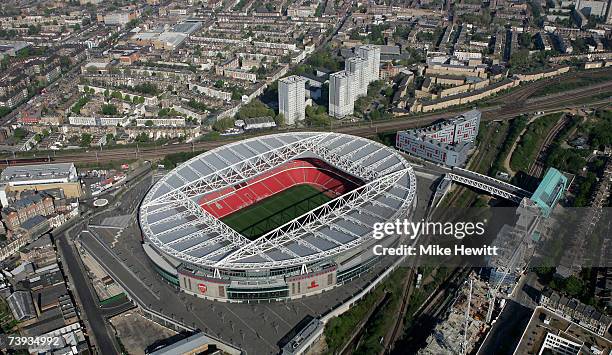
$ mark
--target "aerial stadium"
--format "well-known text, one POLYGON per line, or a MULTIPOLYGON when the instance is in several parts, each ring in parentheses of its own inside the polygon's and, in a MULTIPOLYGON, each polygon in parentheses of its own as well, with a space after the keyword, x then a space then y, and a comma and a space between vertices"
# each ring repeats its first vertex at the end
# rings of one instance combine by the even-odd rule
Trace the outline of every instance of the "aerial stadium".
MULTIPOLYGON (((411 217, 416 206, 416 179, 412 167, 398 152, 381 144, 364 138, 334 133, 297 132, 263 136, 232 143, 201 154, 180 165, 155 183, 142 201, 139 211, 139 220, 143 236, 143 247, 155 268, 166 280, 187 293, 200 297, 232 302, 291 299, 318 293, 341 285, 369 270, 377 260, 371 249, 376 241, 372 236, 373 224, 411 217)), ((398 243, 396 236, 381 241, 391 246, 398 243)))

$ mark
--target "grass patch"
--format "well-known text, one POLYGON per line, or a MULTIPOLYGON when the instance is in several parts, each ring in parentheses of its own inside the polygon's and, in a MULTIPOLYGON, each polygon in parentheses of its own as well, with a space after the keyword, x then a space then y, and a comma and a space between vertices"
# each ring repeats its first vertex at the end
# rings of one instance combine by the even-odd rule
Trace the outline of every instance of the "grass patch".
POLYGON ((391 273, 387 279, 359 301, 349 310, 338 317, 331 319, 325 327, 325 338, 329 349, 329 353, 335 353, 342 348, 357 329, 358 326, 377 304, 380 308, 372 315, 365 326, 363 337, 358 348, 355 353, 371 354, 378 353, 382 350, 382 346, 379 342, 381 336, 384 336, 389 328, 395 321, 400 301, 402 281, 409 269, 403 268, 399 268, 391 273), (380 301, 385 297, 389 299, 380 301))
POLYGON ((559 82, 548 85, 535 93, 532 97, 539 97, 558 93, 576 89, 583 87, 605 82, 612 80, 612 71, 603 71, 599 75, 591 77, 578 77, 578 78, 560 81, 559 82))
POLYGON ((308 185, 297 185, 265 199, 260 202, 231 214, 221 220, 230 227, 251 240, 253 240, 274 229, 331 200, 329 196, 312 186, 308 185))
POLYGON ((504 161, 508 155, 514 143, 519 137, 519 135, 527 125, 529 119, 525 116, 519 116, 511 121, 509 129, 505 139, 496 157, 490 170, 491 177, 493 176, 499 171, 505 171, 503 164, 504 161))
POLYGON ((546 138, 547 135, 558 121, 562 115, 562 113, 557 113, 545 116, 544 116, 530 124, 513 153, 510 162, 510 167, 517 172, 519 171, 528 172, 530 164, 536 159, 540 147, 546 138))

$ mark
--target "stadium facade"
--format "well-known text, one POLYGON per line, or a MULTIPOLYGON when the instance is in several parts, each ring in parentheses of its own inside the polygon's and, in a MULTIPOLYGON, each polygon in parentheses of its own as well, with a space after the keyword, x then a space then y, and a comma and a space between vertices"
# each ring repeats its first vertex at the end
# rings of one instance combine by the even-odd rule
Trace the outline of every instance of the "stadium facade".
POLYGON ((416 180, 412 167, 394 150, 379 143, 362 138, 334 133, 298 132, 257 137, 226 145, 202 154, 182 164, 155 183, 142 202, 139 213, 144 249, 160 274, 183 291, 200 297, 233 302, 297 298, 321 292, 343 284, 367 271, 377 260, 371 249, 375 242, 392 246, 398 243, 396 236, 377 241, 371 237, 375 223, 411 217, 416 205, 416 180), (260 234, 246 234, 244 229, 229 226, 229 220, 247 225, 240 214, 266 204, 271 209, 270 201, 283 204, 282 211, 257 225, 260 234), (304 209, 304 202, 291 190, 305 185, 325 199, 317 205, 304 209), (288 207, 288 200, 297 201, 301 209, 288 207), (282 220, 289 212, 293 213, 290 220, 282 220))

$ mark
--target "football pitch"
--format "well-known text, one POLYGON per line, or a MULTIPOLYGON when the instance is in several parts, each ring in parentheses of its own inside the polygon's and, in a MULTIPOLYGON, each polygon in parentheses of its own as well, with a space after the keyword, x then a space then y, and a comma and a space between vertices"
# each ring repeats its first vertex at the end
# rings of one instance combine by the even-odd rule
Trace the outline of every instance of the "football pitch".
POLYGON ((279 193, 269 197, 255 204, 221 219, 224 223, 249 239, 253 240, 311 210, 331 200, 332 199, 311 185, 298 185, 287 189, 279 193))

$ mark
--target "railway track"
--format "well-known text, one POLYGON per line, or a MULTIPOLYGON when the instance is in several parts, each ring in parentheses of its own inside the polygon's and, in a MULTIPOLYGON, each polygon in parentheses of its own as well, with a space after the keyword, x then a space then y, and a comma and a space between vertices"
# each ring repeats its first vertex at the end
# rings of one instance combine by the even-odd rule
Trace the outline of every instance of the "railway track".
MULTIPOLYGON (((234 139, 224 139, 220 140, 152 147, 134 148, 122 148, 98 151, 91 151, 56 155, 43 152, 39 153, 36 157, 45 157, 50 156, 56 162, 67 162, 84 163, 118 161, 124 161, 136 159, 158 160, 169 154, 182 152, 208 150, 245 138, 240 136, 234 139)), ((573 95, 558 97, 549 101, 527 102, 521 106, 497 106, 482 108, 483 116, 482 121, 505 120, 512 119, 518 115, 541 110, 562 109, 566 107, 581 107, 581 104, 573 104, 578 100, 591 97, 597 94, 610 93, 612 96, 612 82, 591 87, 587 87, 577 91, 573 95)), ((380 132, 388 132, 419 127, 430 124, 437 120, 462 113, 467 109, 463 108, 447 112, 426 114, 419 116, 404 116, 388 121, 378 122, 370 124, 364 123, 348 126, 342 126, 332 129, 336 132, 368 137, 373 136, 380 132)), ((531 86, 526 86, 526 91, 521 91, 521 96, 526 95, 536 89, 531 86)), ((600 103, 609 103, 610 99, 600 100, 600 103)), ((312 128, 293 130, 313 130, 312 128)), ((0 167, 4 166, 0 159, 0 167)), ((507 99, 508 95, 502 97, 507 99)))
POLYGON ((540 178, 542 174, 545 167, 545 160, 547 152, 552 143, 559 133, 566 125, 569 121, 569 115, 564 115, 555 125, 547 135, 540 148, 538 152, 536 160, 531 164, 528 174, 533 177, 540 178))

